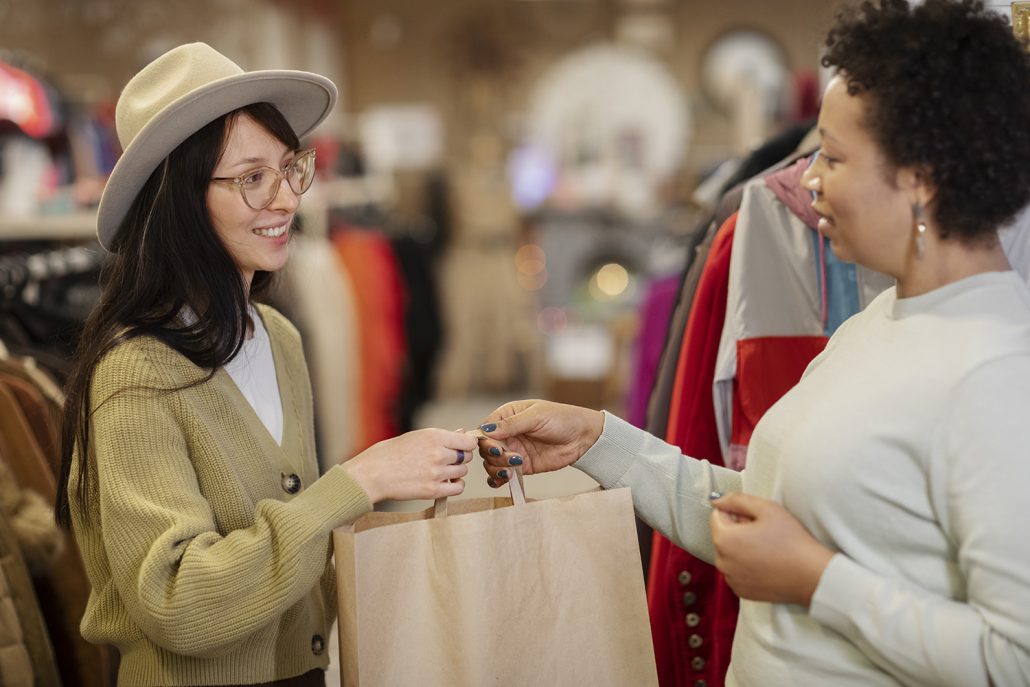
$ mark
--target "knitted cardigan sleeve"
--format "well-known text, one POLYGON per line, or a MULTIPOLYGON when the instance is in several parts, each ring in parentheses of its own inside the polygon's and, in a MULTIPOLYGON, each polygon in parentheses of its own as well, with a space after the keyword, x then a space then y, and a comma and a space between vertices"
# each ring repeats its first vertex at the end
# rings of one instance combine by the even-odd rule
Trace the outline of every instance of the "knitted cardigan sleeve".
MULTIPOLYGON (((154 391, 182 386, 187 381, 182 358, 155 340, 140 339, 120 346, 102 360, 95 373, 91 432, 96 469, 100 525, 111 579, 133 623, 153 642, 175 653, 203 657, 220 655, 234 648, 250 634, 272 622, 311 590, 326 570, 331 530, 371 509, 366 493, 337 465, 289 501, 267 498, 256 501, 250 527, 221 532, 207 494, 220 489, 239 490, 240 472, 255 469, 246 456, 234 456, 231 438, 213 436, 210 427, 196 415, 194 402, 207 383, 185 391, 154 391)), ((221 496, 220 503, 234 502, 235 495, 221 496)), ((240 508, 247 508, 246 499, 240 499, 240 508)))

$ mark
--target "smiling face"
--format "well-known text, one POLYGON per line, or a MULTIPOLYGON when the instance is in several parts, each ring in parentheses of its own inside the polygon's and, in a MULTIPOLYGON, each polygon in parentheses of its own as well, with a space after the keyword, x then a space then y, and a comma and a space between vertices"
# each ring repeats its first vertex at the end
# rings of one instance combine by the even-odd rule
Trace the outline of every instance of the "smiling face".
POLYGON ((911 262, 913 221, 912 205, 917 201, 913 189, 914 175, 908 170, 892 168, 865 124, 868 94, 848 94, 846 79, 837 75, 826 88, 818 124, 822 139, 819 157, 803 176, 802 185, 817 194, 812 207, 821 215, 818 230, 830 239, 832 249, 837 257, 898 278, 905 272, 911 262))
MULTIPOLYGON (((280 184, 278 192, 269 206, 261 210, 254 210, 247 206, 237 185, 219 182, 208 185, 206 200, 211 220, 216 232, 249 286, 256 271, 277 271, 286 265, 290 230, 300 199, 285 182, 280 184)), ((295 152, 246 114, 240 114, 229 129, 223 153, 211 177, 233 178, 261 166, 282 170, 291 162, 295 152)))

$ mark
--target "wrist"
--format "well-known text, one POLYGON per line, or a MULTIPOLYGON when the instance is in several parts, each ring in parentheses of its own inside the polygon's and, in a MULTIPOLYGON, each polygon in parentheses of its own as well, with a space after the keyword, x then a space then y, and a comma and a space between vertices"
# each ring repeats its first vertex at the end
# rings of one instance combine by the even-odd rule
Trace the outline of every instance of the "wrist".
POLYGON ((586 413, 584 427, 581 437, 581 445, 578 453, 580 457, 587 452, 598 440, 603 432, 605 419, 603 411, 590 409, 585 409, 586 413))
POLYGON ((591 414, 587 439, 587 448, 592 447, 598 440, 603 432, 605 421, 604 412, 599 410, 590 410, 591 414))
POLYGON ((345 462, 341 466, 366 494, 370 503, 374 505, 382 499, 382 496, 372 470, 370 470, 369 460, 364 459, 360 454, 345 462))
POLYGON ((825 571, 831 560, 835 554, 832 550, 820 544, 811 554, 809 567, 808 584, 803 595, 803 604, 809 608, 825 571))

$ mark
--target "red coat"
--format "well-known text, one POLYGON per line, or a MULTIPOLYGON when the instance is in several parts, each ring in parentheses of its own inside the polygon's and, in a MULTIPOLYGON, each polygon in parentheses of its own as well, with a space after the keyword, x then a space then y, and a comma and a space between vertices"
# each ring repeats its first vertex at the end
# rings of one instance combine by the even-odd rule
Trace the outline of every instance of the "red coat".
MULTIPOLYGON (((715 568, 675 546, 660 534, 655 533, 649 574, 648 599, 659 679, 662 687, 680 685, 716 687, 724 682, 738 609, 737 599, 715 568)), ((685 454, 722 464, 720 445, 715 422, 712 389, 716 359, 726 307, 731 247, 737 217, 734 213, 720 228, 716 235, 693 300, 677 363, 666 440, 680 447, 685 454)))

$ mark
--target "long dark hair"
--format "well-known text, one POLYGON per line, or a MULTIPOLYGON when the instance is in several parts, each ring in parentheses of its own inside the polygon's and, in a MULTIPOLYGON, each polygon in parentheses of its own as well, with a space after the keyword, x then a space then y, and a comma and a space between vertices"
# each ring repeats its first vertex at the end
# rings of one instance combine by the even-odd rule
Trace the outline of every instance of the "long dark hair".
POLYGON ((249 322, 248 300, 266 290, 272 275, 259 271, 254 274, 249 295, 232 257, 215 233, 206 204, 207 188, 232 126, 241 114, 248 115, 291 149, 299 148, 298 137, 279 111, 270 104, 257 102, 210 122, 179 145, 150 176, 133 202, 113 241, 113 261, 104 269, 100 299, 87 320, 78 345, 67 386, 62 428, 61 467, 56 506, 56 519, 63 527, 71 527, 69 493, 70 473, 74 455, 78 454, 78 500, 84 504, 92 490, 88 489, 90 469, 89 441, 92 412, 91 393, 94 371, 104 355, 123 342, 139 336, 154 336, 209 373, 186 386, 209 382, 216 369, 232 359, 242 347, 249 322), (191 309, 197 318, 187 325, 178 317, 185 307, 191 309))

